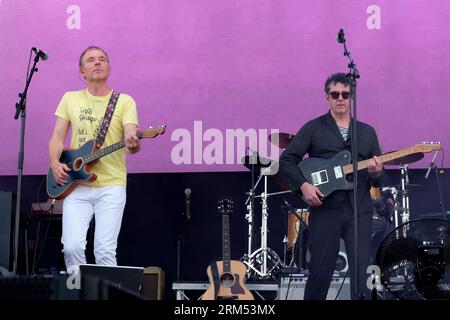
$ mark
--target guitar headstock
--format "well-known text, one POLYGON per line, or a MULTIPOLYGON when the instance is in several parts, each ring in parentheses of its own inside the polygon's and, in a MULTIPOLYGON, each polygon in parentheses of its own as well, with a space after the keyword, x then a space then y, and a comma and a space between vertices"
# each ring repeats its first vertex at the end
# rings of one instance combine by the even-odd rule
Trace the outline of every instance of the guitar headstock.
POLYGON ((229 215, 233 212, 234 208, 234 203, 231 199, 227 198, 223 198, 218 201, 218 208, 219 212, 223 215, 229 215))
POLYGON ((422 152, 426 153, 428 152, 437 151, 441 149, 441 145, 440 142, 436 142, 424 141, 418 144, 417 144, 413 147, 416 152, 422 152))
POLYGON ((166 125, 160 125, 158 126, 151 126, 144 130, 138 133, 139 138, 153 138, 159 135, 165 134, 164 133, 166 129, 166 125))

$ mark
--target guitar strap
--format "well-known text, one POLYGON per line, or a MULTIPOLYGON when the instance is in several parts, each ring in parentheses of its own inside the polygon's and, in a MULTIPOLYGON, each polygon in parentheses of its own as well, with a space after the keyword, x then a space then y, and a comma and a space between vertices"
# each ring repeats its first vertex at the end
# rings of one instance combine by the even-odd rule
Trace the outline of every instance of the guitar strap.
POLYGON ((214 300, 218 299, 217 298, 218 293, 220 285, 219 280, 219 275, 216 261, 215 261, 209 266, 211 266, 212 278, 213 278, 214 286, 214 300))
POLYGON ((96 143, 96 147, 97 151, 102 145, 103 144, 112 118, 120 93, 113 90, 111 97, 106 108, 104 117, 103 118, 102 125, 100 129, 95 142, 96 143))

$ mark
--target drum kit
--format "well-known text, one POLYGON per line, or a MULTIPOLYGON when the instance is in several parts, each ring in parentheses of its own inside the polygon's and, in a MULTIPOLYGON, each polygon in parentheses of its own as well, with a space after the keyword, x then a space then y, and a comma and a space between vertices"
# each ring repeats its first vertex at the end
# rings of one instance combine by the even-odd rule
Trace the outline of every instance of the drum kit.
MULTIPOLYGON (((295 258, 296 246, 303 231, 307 229, 310 212, 308 208, 288 208, 287 235, 283 241, 285 245, 285 255, 283 262, 276 252, 269 247, 267 242, 268 230, 268 217, 269 213, 268 202, 269 197, 292 192, 289 187, 278 173, 278 162, 261 156, 253 150, 251 154, 242 158, 243 165, 252 172, 252 189, 247 193, 248 197, 245 203, 247 212, 245 218, 248 223, 248 243, 247 252, 240 260, 246 265, 248 278, 264 279, 273 278, 286 267, 292 267, 295 258), (260 199, 261 203, 261 240, 259 249, 253 250, 253 233, 254 225, 255 199, 260 199), (268 180, 270 176, 283 191, 268 193, 268 180), (264 185, 262 194, 257 195, 255 191, 261 181, 264 185), (286 249, 290 251, 291 261, 286 264, 286 249), (258 172, 258 177, 255 184, 254 178, 258 172)), ((374 206, 373 224, 374 230, 385 231, 388 223, 394 228, 409 221, 410 212, 408 192, 410 188, 420 186, 409 183, 408 170, 408 164, 418 161, 424 157, 424 153, 416 153, 391 161, 385 162, 384 165, 399 166, 401 174, 399 185, 373 188, 370 191, 374 206)), ((295 135, 287 133, 275 133, 268 136, 269 141, 284 151, 295 135)))

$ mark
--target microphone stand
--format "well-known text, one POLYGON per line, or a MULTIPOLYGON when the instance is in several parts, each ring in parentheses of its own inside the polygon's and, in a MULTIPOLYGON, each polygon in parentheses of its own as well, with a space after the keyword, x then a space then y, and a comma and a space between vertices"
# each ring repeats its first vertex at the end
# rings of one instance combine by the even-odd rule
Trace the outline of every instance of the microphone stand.
POLYGON ((38 72, 38 68, 35 67, 40 58, 40 55, 35 55, 34 62, 30 73, 27 77, 25 87, 22 93, 19 93, 20 100, 19 103, 16 103, 16 111, 14 119, 17 120, 20 114, 21 120, 20 142, 18 158, 18 177, 17 188, 16 203, 15 218, 14 237, 13 260, 13 268, 12 273, 17 274, 18 250, 19 234, 20 226, 19 222, 20 218, 21 204, 22 175, 23 173, 24 151, 24 141, 26 118, 26 102, 27 92, 34 73, 34 72, 38 72))
POLYGON ((180 276, 181 258, 181 248, 183 243, 184 235, 184 231, 185 225, 187 220, 185 211, 182 214, 182 220, 179 226, 177 233, 177 281, 180 281, 180 276))
POLYGON ((355 295, 358 300, 363 299, 363 295, 360 291, 359 249, 359 229, 358 190, 358 170, 357 166, 358 160, 357 137, 357 90, 356 92, 357 84, 357 80, 360 76, 359 72, 346 46, 346 42, 343 30, 341 29, 338 35, 338 42, 343 44, 344 48, 344 56, 347 56, 349 60, 348 66, 349 72, 346 77, 350 78, 351 86, 352 98, 350 101, 350 113, 352 121, 351 124, 351 147, 353 170, 353 203, 354 225, 354 272, 355 276, 354 283, 355 295))

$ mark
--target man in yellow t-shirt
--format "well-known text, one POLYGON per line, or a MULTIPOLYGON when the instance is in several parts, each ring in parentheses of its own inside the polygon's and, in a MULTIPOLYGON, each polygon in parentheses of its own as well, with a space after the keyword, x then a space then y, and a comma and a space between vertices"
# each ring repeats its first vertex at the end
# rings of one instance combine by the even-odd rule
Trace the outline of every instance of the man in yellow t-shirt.
MULTIPOLYGON (((125 140, 125 148, 114 152, 98 160, 91 171, 97 175, 97 180, 76 187, 64 200, 63 207, 63 225, 62 240, 65 263, 68 269, 78 265, 86 263, 85 251, 86 245, 86 235, 91 219, 95 215, 94 253, 97 264, 117 266, 116 254, 117 242, 126 200, 126 178, 125 149, 129 154, 134 154, 140 150, 140 144, 137 136, 138 124, 136 104, 132 97, 120 93, 102 148, 122 140, 125 140)), ((112 91, 107 82, 111 69, 107 53, 99 47, 90 46, 81 53, 79 64, 80 72, 87 84, 87 88, 80 91, 74 91, 65 93, 60 102, 55 113, 56 121, 52 136, 49 143, 49 157, 54 179, 61 184, 65 184, 70 168, 59 160, 64 147, 64 143, 70 127, 72 131, 71 142, 71 148, 79 148, 87 141, 96 138, 101 127, 106 108, 111 97, 112 91)))

